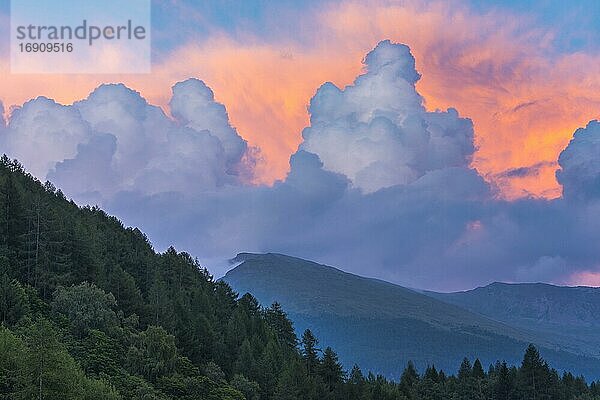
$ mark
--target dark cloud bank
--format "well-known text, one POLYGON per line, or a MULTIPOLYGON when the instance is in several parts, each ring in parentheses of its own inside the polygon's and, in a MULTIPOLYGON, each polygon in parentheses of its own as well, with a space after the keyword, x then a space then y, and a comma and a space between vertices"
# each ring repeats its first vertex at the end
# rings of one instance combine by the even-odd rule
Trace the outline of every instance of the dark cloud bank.
POLYGON ((142 227, 159 250, 173 243, 207 262, 217 274, 224 272, 222 261, 241 251, 277 251, 327 263, 361 275, 377 277, 413 287, 447 290, 468 288, 497 280, 569 282, 576 273, 600 271, 600 123, 593 121, 575 133, 572 141, 560 156, 557 177, 564 190, 563 198, 555 200, 524 199, 511 202, 497 200, 496 191, 469 165, 474 149, 472 123, 454 110, 427 112, 414 86, 419 77, 409 47, 384 41, 365 57, 365 72, 343 90, 328 82, 318 89, 310 104, 311 125, 303 130, 303 142, 290 160, 291 170, 287 178, 271 187, 249 185, 258 151, 249 147, 229 122, 224 106, 214 101, 213 93, 202 81, 191 79, 174 85, 169 116, 123 85, 102 85, 87 98, 67 107, 40 96, 12 112, 0 135, 0 150, 21 160, 36 177, 51 180, 79 203, 98 204, 123 219, 126 224, 142 227))

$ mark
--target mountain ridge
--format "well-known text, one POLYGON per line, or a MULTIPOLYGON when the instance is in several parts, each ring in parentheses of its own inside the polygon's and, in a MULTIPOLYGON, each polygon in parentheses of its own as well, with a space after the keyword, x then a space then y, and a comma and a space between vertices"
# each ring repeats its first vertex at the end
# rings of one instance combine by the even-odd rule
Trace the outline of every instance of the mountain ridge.
POLYGON ((600 335, 597 331, 600 326, 600 288, 585 286, 562 286, 543 283, 494 283, 466 291, 443 293, 427 291, 423 293, 439 300, 462 307, 483 316, 540 334, 564 348, 577 353, 600 356, 600 335))
POLYGON ((463 358, 457 354, 478 354, 484 363, 491 363, 499 359, 516 362, 517 350, 531 341, 544 348, 545 355, 562 369, 584 364, 578 371, 595 374, 599 372, 600 360, 566 352, 545 337, 491 318, 411 289, 380 280, 358 276, 333 267, 277 253, 258 254, 254 253, 241 253, 232 260, 240 263, 221 278, 240 293, 251 292, 264 306, 276 301, 280 302, 296 325, 297 330, 310 326, 325 343, 336 348, 348 367, 355 361, 366 368, 391 376, 397 373, 397 366, 411 360, 422 368, 432 363, 447 370, 454 370, 463 358))
MULTIPOLYGON (((258 266, 246 264, 246 262, 256 260, 264 260, 261 256, 273 257, 282 260, 292 260, 292 261, 305 263, 305 268, 309 267, 319 270, 325 269, 336 274, 348 278, 357 279, 365 283, 381 285, 391 289, 400 290, 407 292, 406 295, 413 293, 416 295, 421 296, 419 293, 411 289, 382 280, 375 278, 364 277, 350 273, 334 267, 307 260, 301 258, 278 253, 267 253, 263 254, 249 253, 241 253, 231 260, 242 261, 242 263, 235 267, 233 270, 243 269, 246 267, 251 267, 255 268, 258 266)), ((222 278, 227 282, 227 277, 231 270, 222 278)), ((447 310, 459 311, 457 310, 461 307, 455 308, 454 307, 447 310)), ((421 299, 426 302, 428 296, 424 296, 421 299)), ((284 266, 287 264, 280 264, 279 267, 284 266)), ((373 315, 372 310, 368 314, 373 315)))

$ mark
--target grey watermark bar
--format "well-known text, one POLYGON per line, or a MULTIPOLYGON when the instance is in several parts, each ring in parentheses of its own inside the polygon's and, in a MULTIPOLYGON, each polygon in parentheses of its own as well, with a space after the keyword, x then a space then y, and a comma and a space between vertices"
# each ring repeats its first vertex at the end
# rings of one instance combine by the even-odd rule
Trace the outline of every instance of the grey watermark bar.
POLYGON ((60 0, 11 0, 11 73, 149 73, 151 69, 151 31, 150 27, 151 7, 150 0, 60 0))

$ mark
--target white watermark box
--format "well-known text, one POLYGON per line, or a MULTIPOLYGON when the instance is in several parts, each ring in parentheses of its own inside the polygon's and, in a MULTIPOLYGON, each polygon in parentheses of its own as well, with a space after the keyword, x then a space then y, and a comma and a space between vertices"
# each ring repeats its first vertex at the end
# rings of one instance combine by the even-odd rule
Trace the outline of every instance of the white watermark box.
POLYGON ((150 0, 11 0, 11 73, 151 73, 151 9, 150 0))

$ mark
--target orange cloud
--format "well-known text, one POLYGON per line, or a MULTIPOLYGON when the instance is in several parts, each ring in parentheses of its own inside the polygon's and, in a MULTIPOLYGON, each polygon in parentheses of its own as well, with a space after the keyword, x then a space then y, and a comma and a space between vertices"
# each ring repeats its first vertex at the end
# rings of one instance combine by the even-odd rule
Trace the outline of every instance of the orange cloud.
POLYGON ((408 44, 416 57, 417 67, 424 77, 417 85, 429 109, 454 107, 474 121, 478 148, 472 165, 499 187, 506 198, 529 196, 557 197, 561 192, 554 175, 558 155, 568 142, 574 130, 600 114, 600 57, 587 54, 554 54, 552 50, 552 33, 533 29, 527 16, 506 15, 500 12, 479 15, 455 2, 426 3, 418 1, 399 3, 381 1, 368 4, 349 2, 323 8, 303 17, 302 39, 278 38, 268 43, 247 34, 242 41, 217 33, 201 43, 189 43, 172 52, 166 60, 155 64, 151 75, 100 76, 10 75, 5 62, 0 63, 0 95, 7 104, 18 104, 41 93, 66 104, 85 96, 98 84, 108 81, 121 81, 138 90, 152 102, 165 106, 170 96, 170 87, 174 82, 193 76, 203 79, 213 88, 217 99, 226 105, 233 123, 245 139, 262 150, 263 162, 259 164, 257 182, 268 183, 286 175, 289 156, 301 141, 301 129, 308 124, 307 105, 316 88, 327 80, 341 86, 349 84, 361 70, 361 58, 380 40, 387 39, 408 44), (535 166, 523 174, 507 174, 511 169, 535 166))

